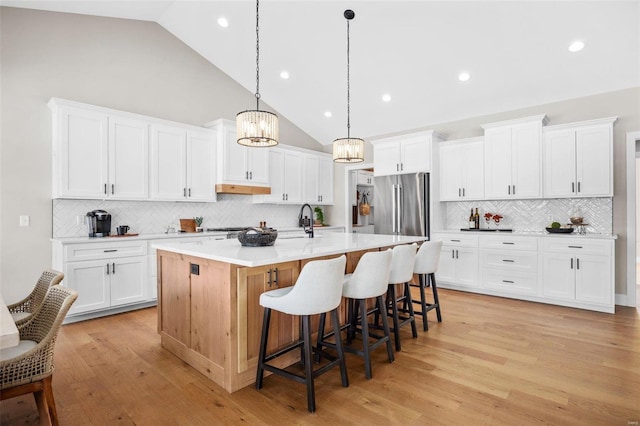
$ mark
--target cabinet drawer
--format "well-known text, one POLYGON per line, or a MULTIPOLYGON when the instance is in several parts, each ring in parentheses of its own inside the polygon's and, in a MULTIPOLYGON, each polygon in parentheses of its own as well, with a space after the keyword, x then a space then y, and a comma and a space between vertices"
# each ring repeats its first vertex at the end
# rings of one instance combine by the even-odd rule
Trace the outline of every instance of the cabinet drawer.
POLYGON ((147 241, 114 242, 116 241, 102 244, 98 243, 72 244, 66 245, 64 249, 66 262, 86 260, 94 260, 132 256, 147 255, 147 241))
POLYGON ((487 268, 481 272, 481 287, 484 288, 520 294, 537 294, 538 281, 537 274, 533 273, 506 271, 498 269, 487 268))
POLYGON ((478 248, 478 236, 473 236, 454 234, 441 234, 435 233, 431 239, 434 241, 441 240, 443 241, 443 245, 447 246, 464 247, 478 248))
POLYGON ((558 238, 548 237, 543 239, 542 247, 544 251, 579 254, 593 254, 607 256, 612 255, 612 250, 613 242, 608 240, 597 240, 574 238, 558 238))
POLYGON ((533 251, 537 250, 538 244, 537 238, 533 237, 496 236, 482 236, 479 243, 481 248, 498 249, 532 250, 533 251))
POLYGON ((536 272, 538 263, 537 252, 510 251, 490 249, 488 249, 481 252, 480 264, 482 268, 491 268, 506 271, 536 272))

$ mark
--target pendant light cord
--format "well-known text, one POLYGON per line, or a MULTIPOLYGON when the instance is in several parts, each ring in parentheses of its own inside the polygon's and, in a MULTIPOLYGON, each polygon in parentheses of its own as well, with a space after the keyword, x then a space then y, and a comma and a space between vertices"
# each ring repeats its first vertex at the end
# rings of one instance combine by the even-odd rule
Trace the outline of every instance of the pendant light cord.
POLYGON ((350 42, 349 19, 347 19, 347 137, 350 138, 350 42))
POLYGON ((256 0, 256 95, 255 93, 256 101, 256 110, 259 110, 259 102, 260 98, 259 87, 259 0, 256 0))

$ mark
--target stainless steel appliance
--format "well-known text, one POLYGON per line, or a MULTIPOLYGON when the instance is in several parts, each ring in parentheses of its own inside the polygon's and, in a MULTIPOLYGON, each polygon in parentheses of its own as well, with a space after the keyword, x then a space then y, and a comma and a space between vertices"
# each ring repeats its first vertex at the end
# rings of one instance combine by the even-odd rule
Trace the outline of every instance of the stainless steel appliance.
POLYGON ((398 175, 378 177, 374 178, 375 211, 374 234, 389 234, 415 236, 430 236, 429 221, 429 173, 424 173, 398 175))
POLYGON ((105 237, 110 235, 111 227, 111 215, 107 212, 103 210, 94 210, 87 213, 85 217, 85 221, 89 237, 105 237))

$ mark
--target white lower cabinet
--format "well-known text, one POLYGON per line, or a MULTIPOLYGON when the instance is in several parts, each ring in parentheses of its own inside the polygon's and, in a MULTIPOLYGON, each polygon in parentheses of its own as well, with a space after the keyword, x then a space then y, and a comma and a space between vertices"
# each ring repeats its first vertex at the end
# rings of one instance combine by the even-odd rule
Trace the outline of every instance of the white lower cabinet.
POLYGON ((146 241, 126 242, 98 242, 70 244, 63 244, 56 241, 53 245, 53 267, 63 271, 65 275, 63 285, 78 291, 78 298, 70 310, 69 315, 105 310, 120 306, 142 302, 149 301, 147 245, 146 241))
POLYGON ((615 256, 613 239, 575 236, 554 237, 550 236, 485 235, 447 234, 435 233, 431 240, 443 240, 443 246, 436 278, 442 287, 533 301, 612 313, 615 311, 615 285, 614 272, 615 256))
POLYGON ((543 296, 564 300, 572 306, 590 308, 607 312, 614 312, 615 304, 613 241, 603 241, 575 240, 568 242, 558 239, 544 241, 542 253, 543 287, 543 296))
POLYGON ((470 287, 478 287, 478 237, 473 235, 463 236, 452 234, 434 234, 432 240, 442 240, 443 244, 440 259, 438 270, 436 275, 439 282, 443 282, 454 283, 459 286, 470 287))

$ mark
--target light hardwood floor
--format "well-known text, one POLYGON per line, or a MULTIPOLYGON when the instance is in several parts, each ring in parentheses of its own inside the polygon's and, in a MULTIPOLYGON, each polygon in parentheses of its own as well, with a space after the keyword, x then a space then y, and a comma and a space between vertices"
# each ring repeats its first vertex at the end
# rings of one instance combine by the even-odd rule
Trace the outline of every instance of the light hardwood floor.
MULTIPOLYGON (((444 323, 435 323, 435 313, 431 312, 430 330, 411 340, 410 330, 403 330, 403 351, 396 354, 396 362, 388 364, 383 346, 374 353, 373 380, 365 380, 361 359, 348 354, 349 388, 341 388, 338 368, 322 376, 316 382, 317 413, 307 413, 304 386, 279 377, 268 376, 261 392, 249 386, 231 395, 161 348, 156 330, 156 308, 63 326, 56 348, 53 386, 61 425, 130 425, 305 424, 508 425, 548 424, 559 425, 637 425, 640 420, 640 321, 636 309, 618 307, 614 315, 451 291, 441 290, 444 323)), ((1 424, 37 424, 38 417, 33 398, 25 397, 1 402, 1 424)))

